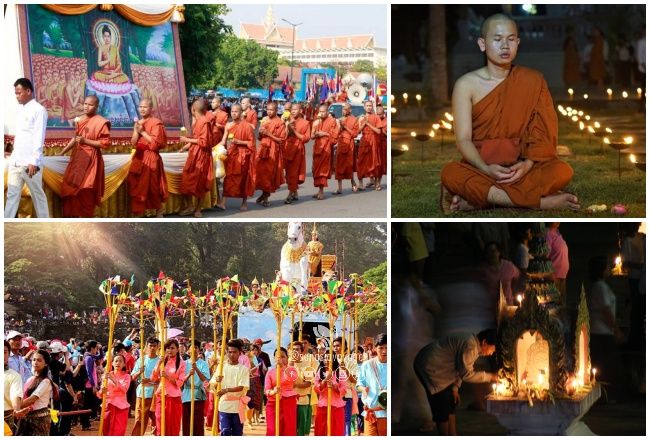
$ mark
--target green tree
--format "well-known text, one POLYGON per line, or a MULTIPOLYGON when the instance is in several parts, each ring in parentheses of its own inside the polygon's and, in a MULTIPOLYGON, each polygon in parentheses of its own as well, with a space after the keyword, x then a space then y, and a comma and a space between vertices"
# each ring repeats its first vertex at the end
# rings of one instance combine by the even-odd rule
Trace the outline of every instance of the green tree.
POLYGON ((387 82, 387 67, 385 63, 381 63, 376 67, 375 72, 376 77, 379 82, 387 82))
POLYGON ((185 11, 185 22, 179 26, 179 33, 183 63, 186 91, 204 84, 212 78, 214 62, 223 41, 226 36, 232 33, 232 28, 224 22, 222 16, 229 12, 227 5, 215 4, 187 4, 185 11))
POLYGON ((359 326, 370 324, 381 327, 385 325, 387 314, 387 264, 385 261, 377 266, 370 269, 363 273, 363 277, 364 281, 374 284, 378 290, 377 294, 370 303, 359 306, 359 326))
POLYGON ((372 62, 368 60, 357 60, 352 66, 349 70, 356 72, 364 72, 371 73, 371 74, 375 72, 375 68, 372 62))
POLYGON ((228 36, 223 43, 214 66, 214 72, 210 82, 204 85, 211 87, 220 86, 236 89, 267 87, 278 74, 278 53, 262 46, 255 41, 240 39, 234 36, 228 36))

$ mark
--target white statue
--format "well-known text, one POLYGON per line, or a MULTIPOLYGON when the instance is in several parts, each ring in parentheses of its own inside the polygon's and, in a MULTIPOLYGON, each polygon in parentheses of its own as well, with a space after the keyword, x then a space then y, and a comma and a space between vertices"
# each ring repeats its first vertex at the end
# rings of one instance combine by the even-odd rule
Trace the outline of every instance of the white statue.
POLYGON ((295 281, 299 281, 302 288, 302 293, 306 292, 308 286, 309 272, 309 264, 307 254, 307 244, 304 239, 303 234, 303 224, 299 222, 288 222, 287 233, 288 241, 282 246, 280 269, 282 280, 290 282, 295 281))

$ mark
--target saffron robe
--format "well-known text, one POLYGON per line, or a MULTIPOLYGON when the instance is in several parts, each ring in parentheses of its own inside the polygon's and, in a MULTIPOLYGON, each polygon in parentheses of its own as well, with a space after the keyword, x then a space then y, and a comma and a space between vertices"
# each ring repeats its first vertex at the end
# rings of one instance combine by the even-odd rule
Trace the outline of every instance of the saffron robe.
POLYGON ((143 121, 143 128, 153 140, 148 143, 142 135, 135 145, 136 151, 132 159, 128 177, 128 185, 132 212, 138 214, 142 213, 147 209, 159 209, 168 197, 167 183, 162 159, 159 153, 160 149, 165 148, 167 143, 165 128, 161 120, 153 117, 149 117, 143 121))
POLYGON ((212 140, 215 145, 221 142, 225 130, 225 126, 228 121, 228 113, 219 108, 215 111, 207 112, 210 116, 212 125, 212 140))
POLYGON ((247 142, 247 145, 237 145, 231 144, 227 146, 227 156, 225 165, 226 171, 226 175, 223 186, 223 197, 246 198, 252 196, 255 190, 255 170, 254 163, 256 152, 254 132, 248 122, 239 120, 231 127, 228 136, 232 134, 234 139, 247 142))
POLYGON ((315 187, 328 187, 327 182, 331 176, 332 168, 332 146, 336 139, 336 135, 338 130, 336 120, 329 114, 324 120, 318 119, 312 128, 313 132, 321 131, 329 133, 329 135, 315 138, 313 148, 312 174, 315 187))
POLYGON ((382 132, 378 135, 378 158, 379 158, 381 174, 378 176, 387 175, 387 122, 388 120, 384 114, 384 117, 379 117, 379 122, 377 126, 382 132))
POLYGON ((292 131, 288 131, 287 137, 283 145, 283 156, 286 180, 289 191, 294 192, 298 190, 299 184, 304 184, 306 173, 305 143, 308 142, 311 135, 311 124, 304 117, 299 117, 295 122, 295 132, 303 136, 304 141, 299 140, 292 131))
POLYGON ((572 167, 556 158, 558 124, 554 106, 545 81, 541 73, 524 67, 514 66, 506 79, 472 107, 472 132, 473 142, 486 164, 512 165, 519 160, 531 159, 536 164, 516 183, 500 184, 465 161, 450 163, 443 168, 441 178, 443 185, 451 192, 460 196, 476 207, 486 207, 488 191, 492 185, 505 191, 516 207, 538 208, 542 197, 557 193, 569 183, 573 174, 572 167))
POLYGON ((335 172, 335 177, 337 180, 352 179, 354 170, 354 140, 358 133, 358 122, 356 117, 350 115, 340 120, 341 127, 338 133, 336 153, 335 172), (344 127, 349 130, 344 130, 344 127))
MULTIPOLYGON (((381 177, 381 166, 379 150, 380 148, 379 135, 374 132, 371 128, 366 125, 362 130, 362 136, 359 145, 357 160, 357 174, 359 178, 370 177, 381 177)), ((367 119, 368 124, 376 128, 381 124, 378 115, 372 114, 370 115, 364 115, 367 119)))
POLYGON ((73 150, 69 163, 65 170, 61 187, 61 195, 63 202, 63 217, 93 217, 95 206, 100 205, 104 192, 105 186, 104 163, 101 150, 110 146, 110 122, 101 116, 95 115, 90 118, 84 117, 77 124, 76 134, 90 140, 101 142, 101 147, 97 148, 84 144, 77 145, 73 150))
POLYGON ((255 162, 256 189, 269 193, 273 193, 284 183, 282 154, 281 147, 286 137, 286 127, 284 121, 277 116, 271 119, 262 119, 263 123, 260 127, 266 129, 271 134, 282 139, 280 142, 276 142, 268 136, 264 135, 260 135, 260 144, 256 155, 255 162))
POLYGON ((258 123, 257 111, 251 107, 247 110, 244 120, 249 123, 253 125, 253 131, 257 129, 258 123))
POLYGON ((205 115, 198 118, 193 127, 193 138, 198 140, 198 144, 191 144, 188 156, 182 172, 180 190, 181 194, 201 198, 212 189, 214 178, 214 168, 212 156, 212 147, 213 145, 210 119, 205 115))

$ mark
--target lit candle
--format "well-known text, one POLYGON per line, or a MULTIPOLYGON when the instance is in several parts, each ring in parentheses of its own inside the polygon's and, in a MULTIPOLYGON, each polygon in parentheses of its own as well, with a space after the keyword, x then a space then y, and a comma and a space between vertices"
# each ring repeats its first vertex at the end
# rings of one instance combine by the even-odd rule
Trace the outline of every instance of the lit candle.
POLYGON ((538 376, 538 383, 541 387, 543 385, 544 381, 544 375, 541 373, 539 373, 538 376))
POLYGON ((570 100, 573 100, 573 97, 574 91, 571 87, 570 89, 569 87, 568 92, 570 100))
POLYGON ((397 110, 395 107, 391 107, 391 113, 394 114, 398 111, 397 110))
POLYGON ((584 112, 583 111, 579 111, 578 114, 578 116, 582 117, 584 114, 584 112))
POLYGON ((390 98, 391 100, 391 104, 394 102, 395 98, 395 97, 392 93, 390 98))
POLYGON ((585 127, 585 125, 583 121, 580 121, 579 123, 579 127, 581 131, 583 131, 585 127))
POLYGON ((436 137, 435 136, 435 131, 433 130, 432 129, 429 133, 429 137, 432 138, 436 137))
POLYGON ((612 96, 613 92, 611 88, 608 88, 607 90, 608 100, 612 101, 612 96))
POLYGON ((497 387, 496 383, 493 383, 492 386, 493 392, 495 396, 499 395, 497 393, 497 387))
POLYGON ((410 132, 411 137, 415 138, 417 134, 415 131, 411 131, 413 132, 410 132))
POLYGON ((622 93, 622 97, 625 99, 629 98, 628 97, 628 93, 627 91, 623 91, 622 93))
POLYGON ((416 97, 416 101, 417 99, 418 103, 420 102, 422 98, 420 94, 417 94, 416 97))
POLYGON ((589 121, 591 119, 590 115, 585 115, 585 120, 589 121))
POLYGON ((573 122, 577 122, 579 120, 578 116, 574 115, 574 117, 573 115, 571 119, 573 122))
POLYGON ((523 298, 521 294, 518 294, 517 296, 517 300, 519 303, 519 307, 521 307, 522 302, 523 298))
POLYGON ((622 259, 620 255, 615 258, 615 265, 612 271, 612 274, 615 275, 622 275, 622 259))
POLYGON ((453 122, 454 119, 452 114, 448 112, 445 112, 445 117, 448 121, 453 122))
POLYGON ((432 123, 432 127, 434 130, 438 130, 440 128, 440 124, 436 123, 434 123, 433 125, 432 123))
POLYGON ((628 145, 633 143, 634 139, 632 136, 627 136, 623 139, 626 144, 628 144, 628 145))
POLYGON ((601 124, 597 121, 594 122, 594 126, 597 130, 598 129, 601 127, 601 124))
POLYGON ((583 96, 583 97, 586 101, 587 99, 588 101, 589 95, 585 93, 583 96))
POLYGON ((406 105, 408 101, 408 93, 403 93, 403 100, 406 105))
POLYGON ((642 92, 643 92, 642 88, 638 88, 636 89, 638 98, 641 99, 642 97, 642 92))
POLYGON ((636 164, 636 156, 634 154, 630 154, 629 158, 631 163, 636 164))
POLYGON ((593 383, 596 383, 596 379, 597 369, 595 368, 592 369, 593 377, 593 383))
POLYGON ((408 151, 409 151, 409 149, 408 145, 404 144, 401 145, 401 150, 405 152, 408 151))

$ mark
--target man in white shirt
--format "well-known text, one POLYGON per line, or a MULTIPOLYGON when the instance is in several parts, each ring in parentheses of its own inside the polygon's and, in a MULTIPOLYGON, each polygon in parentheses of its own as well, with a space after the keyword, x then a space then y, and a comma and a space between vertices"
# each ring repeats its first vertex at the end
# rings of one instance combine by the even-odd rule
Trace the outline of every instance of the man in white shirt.
POLYGON ((33 205, 38 218, 49 218, 49 211, 47 201, 42 185, 42 169, 43 147, 47 122, 47 110, 35 100, 33 86, 30 80, 25 78, 19 78, 14 84, 16 98, 19 104, 16 121, 16 134, 14 140, 14 147, 8 163, 8 184, 7 197, 4 216, 8 218, 15 218, 18 209, 24 184, 26 184, 30 192, 33 205))
POLYGON ((245 395, 250 386, 249 375, 249 371, 247 367, 239 363, 239 357, 242 352, 243 342, 239 339, 233 339, 227 342, 227 360, 223 367, 222 376, 219 376, 219 368, 218 366, 210 382, 211 386, 216 389, 218 383, 221 382, 221 387, 217 394, 220 432, 221 436, 243 436, 243 423, 240 418, 240 413, 241 397, 245 395))

